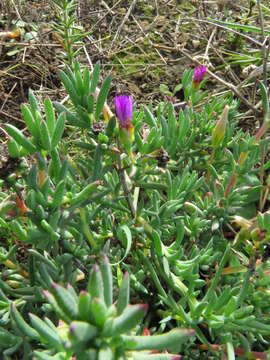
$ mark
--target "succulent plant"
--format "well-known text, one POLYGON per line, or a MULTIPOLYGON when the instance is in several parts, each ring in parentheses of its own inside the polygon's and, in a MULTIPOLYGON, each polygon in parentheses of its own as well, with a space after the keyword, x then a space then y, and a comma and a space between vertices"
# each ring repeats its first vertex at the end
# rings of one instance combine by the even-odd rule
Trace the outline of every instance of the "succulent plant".
POLYGON ((109 360, 127 359, 140 360, 162 359, 177 360, 182 356, 166 353, 158 353, 177 347, 193 334, 193 330, 180 328, 172 330, 167 333, 153 336, 143 335, 136 335, 136 330, 147 312, 148 306, 144 304, 129 305, 130 293, 130 281, 128 271, 124 274, 120 288, 117 302, 113 303, 113 280, 111 268, 108 259, 105 255, 101 267, 94 265, 90 274, 87 291, 81 291, 78 296, 73 287, 69 285, 65 287, 52 282, 51 291, 42 291, 45 298, 55 312, 58 317, 58 327, 48 317, 43 320, 33 314, 29 314, 31 326, 26 323, 13 303, 11 307, 11 317, 17 329, 31 341, 39 341, 47 350, 33 352, 36 359, 71 359, 82 360, 86 359, 109 360))

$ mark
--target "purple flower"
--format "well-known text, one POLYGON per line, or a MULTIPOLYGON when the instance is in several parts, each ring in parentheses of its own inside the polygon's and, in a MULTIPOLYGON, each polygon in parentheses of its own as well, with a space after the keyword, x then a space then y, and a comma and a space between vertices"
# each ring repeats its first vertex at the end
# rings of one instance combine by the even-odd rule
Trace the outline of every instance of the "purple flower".
POLYGON ((119 121, 120 127, 125 128, 129 128, 131 124, 133 110, 133 106, 132 97, 127 95, 119 95, 115 97, 115 108, 117 116, 119 121))
POLYGON ((203 79, 204 76, 206 72, 206 67, 201 65, 197 65, 194 71, 193 82, 194 84, 199 85, 203 79))

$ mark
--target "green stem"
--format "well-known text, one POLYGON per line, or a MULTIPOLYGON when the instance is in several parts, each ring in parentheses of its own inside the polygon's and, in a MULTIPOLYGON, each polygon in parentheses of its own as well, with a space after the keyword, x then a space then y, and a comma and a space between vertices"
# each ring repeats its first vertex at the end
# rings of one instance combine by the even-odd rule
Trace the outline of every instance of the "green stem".
POLYGON ((234 348, 232 342, 227 342, 226 344, 226 348, 227 356, 228 360, 235 360, 235 355, 234 348))
POLYGON ((210 299, 211 298, 216 287, 220 278, 222 271, 227 261, 230 251, 230 245, 228 245, 220 262, 220 264, 213 280, 212 281, 211 285, 206 294, 204 299, 201 301, 206 301, 210 299))

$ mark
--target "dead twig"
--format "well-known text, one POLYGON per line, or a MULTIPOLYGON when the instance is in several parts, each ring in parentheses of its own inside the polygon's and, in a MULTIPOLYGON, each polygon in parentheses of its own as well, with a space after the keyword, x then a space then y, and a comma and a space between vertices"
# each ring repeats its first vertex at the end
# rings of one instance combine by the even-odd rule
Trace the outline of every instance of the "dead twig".
POLYGON ((14 83, 11 89, 7 95, 0 109, 1 112, 3 110, 6 103, 11 95, 13 91, 16 87, 17 86, 17 82, 15 83, 14 83))
MULTIPOLYGON (((139 28, 142 33, 145 37, 151 46, 153 46, 154 45, 152 41, 149 38, 147 34, 146 35, 143 29, 139 23, 133 15, 132 17, 133 19, 139 28)), ((156 47, 155 45, 155 50, 165 65, 167 65, 167 63, 163 56, 161 54, 156 47)))
POLYGON ((217 30, 217 28, 215 27, 212 32, 207 43, 206 49, 204 54, 204 58, 208 61, 206 62, 209 62, 209 57, 208 55, 210 46, 212 42, 214 36, 217 30))
POLYGON ((111 49, 113 45, 116 40, 119 36, 120 32, 121 32, 124 25, 128 19, 133 9, 134 8, 137 1, 138 0, 133 0, 122 22, 118 28, 113 39, 111 43, 111 47, 110 47, 111 49))
MULTIPOLYGON (((188 17, 186 20, 196 22, 200 22, 210 24, 223 29, 231 32, 237 34, 237 35, 242 37, 254 44, 259 45, 257 46, 262 46, 262 43, 259 41, 251 37, 236 30, 228 27, 224 25, 208 20, 203 19, 199 19, 191 17, 188 17)), ((186 19, 182 19, 184 20, 186 19)), ((177 10, 178 12, 178 9, 177 10)))
POLYGON ((108 5, 104 0, 102 0, 101 3, 101 5, 105 7, 107 11, 113 15, 115 15, 115 12, 111 10, 111 9, 108 5))
POLYGON ((267 41, 268 43, 269 36, 265 38, 264 24, 264 20, 261 5, 261 0, 257 0, 257 4, 258 8, 260 25, 261 29, 262 37, 262 45, 261 50, 262 48, 263 69, 263 82, 267 90, 267 48, 267 41))

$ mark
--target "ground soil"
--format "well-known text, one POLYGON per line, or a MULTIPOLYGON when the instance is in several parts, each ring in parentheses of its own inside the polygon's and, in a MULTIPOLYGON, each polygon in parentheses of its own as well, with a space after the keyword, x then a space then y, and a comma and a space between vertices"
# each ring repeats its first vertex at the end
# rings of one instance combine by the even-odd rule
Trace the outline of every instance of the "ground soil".
MULTIPOLYGON (((92 63, 101 62, 103 76, 113 73, 114 79, 110 95, 111 99, 116 92, 129 92, 140 102, 148 103, 164 99, 159 89, 162 83, 173 89, 180 81, 185 68, 194 67, 195 63, 183 55, 180 50, 184 49, 193 57, 208 65, 210 69, 227 81, 236 85, 243 80, 242 67, 238 64, 228 68, 226 51, 235 51, 241 46, 240 52, 246 52, 252 45, 246 39, 244 44, 242 38, 214 25, 209 23, 209 18, 230 21, 243 22, 243 16, 257 26, 259 21, 251 1, 183 1, 179 0, 165 1, 156 0, 146 1, 139 0, 127 1, 105 1, 81 0, 76 2, 76 11, 77 23, 87 34, 82 40, 84 46, 78 54, 81 63, 89 67, 89 58, 92 63)), ((20 108, 21 104, 26 101, 29 88, 34 89, 37 96, 41 98, 49 96, 53 99, 61 100, 65 95, 58 76, 59 70, 63 68, 61 41, 53 29, 53 21, 57 21, 56 11, 52 1, 2 0, 0 4, 0 31, 8 31, 17 26, 21 31, 21 37, 16 39, 0 38, 0 125, 9 122, 22 127, 20 108)), ((228 90, 209 77, 208 87, 218 93, 228 90)), ((182 93, 178 92, 172 101, 179 102, 183 101, 182 93)))

